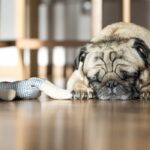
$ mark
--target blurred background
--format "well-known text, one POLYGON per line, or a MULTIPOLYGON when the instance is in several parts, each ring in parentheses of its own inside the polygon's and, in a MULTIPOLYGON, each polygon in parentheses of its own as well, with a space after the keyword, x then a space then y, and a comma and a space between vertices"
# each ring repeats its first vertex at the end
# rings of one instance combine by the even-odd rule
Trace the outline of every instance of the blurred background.
POLYGON ((0 81, 5 81, 3 80, 11 81, 23 79, 34 76, 47 78, 60 87, 65 87, 67 79, 72 74, 74 60, 82 46, 90 41, 90 39, 100 31, 104 27, 109 24, 120 21, 131 22, 138 24, 150 29, 150 21, 149 17, 150 9, 150 0, 0 0, 0 81))

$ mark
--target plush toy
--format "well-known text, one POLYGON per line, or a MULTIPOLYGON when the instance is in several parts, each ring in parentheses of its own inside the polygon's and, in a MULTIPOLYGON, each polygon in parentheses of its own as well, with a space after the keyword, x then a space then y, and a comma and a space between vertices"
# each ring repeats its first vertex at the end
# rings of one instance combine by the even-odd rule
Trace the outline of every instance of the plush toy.
POLYGON ((33 77, 26 80, 17 81, 13 82, 0 82, 0 99, 2 100, 6 100, 10 101, 16 99, 34 99, 39 97, 41 93, 42 92, 43 92, 48 96, 54 99, 72 99, 72 95, 70 91, 68 90, 61 89, 57 87, 49 81, 45 79, 33 77))

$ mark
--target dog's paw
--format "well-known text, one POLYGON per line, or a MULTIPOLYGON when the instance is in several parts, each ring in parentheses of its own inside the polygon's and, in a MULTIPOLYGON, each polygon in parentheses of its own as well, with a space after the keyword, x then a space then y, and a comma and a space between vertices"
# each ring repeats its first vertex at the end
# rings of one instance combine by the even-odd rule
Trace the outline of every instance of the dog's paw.
POLYGON ((76 90, 78 91, 73 90, 72 93, 73 97, 71 97, 75 100, 83 100, 92 99, 93 97, 93 93, 91 91, 85 90, 76 90))
POLYGON ((75 100, 83 100, 92 99, 94 94, 93 93, 92 89, 87 86, 83 81, 79 81, 81 82, 76 82, 72 88, 71 90, 72 92, 72 98, 75 100))
POLYGON ((141 92, 140 95, 140 99, 143 100, 150 100, 150 92, 141 92))

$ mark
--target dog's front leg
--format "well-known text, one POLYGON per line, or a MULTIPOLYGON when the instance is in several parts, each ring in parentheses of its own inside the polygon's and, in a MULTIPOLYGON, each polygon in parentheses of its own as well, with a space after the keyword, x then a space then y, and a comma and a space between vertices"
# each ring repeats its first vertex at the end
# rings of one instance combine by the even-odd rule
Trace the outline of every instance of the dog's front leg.
POLYGON ((72 75, 68 81, 67 85, 67 89, 71 91, 72 91, 73 99, 89 99, 93 98, 93 96, 91 88, 88 87, 88 83, 87 79, 83 76, 82 75, 79 70, 75 70, 77 71, 74 71, 72 75))
POLYGON ((143 100, 150 100, 150 85, 147 86, 142 88, 140 94, 140 99, 143 100))

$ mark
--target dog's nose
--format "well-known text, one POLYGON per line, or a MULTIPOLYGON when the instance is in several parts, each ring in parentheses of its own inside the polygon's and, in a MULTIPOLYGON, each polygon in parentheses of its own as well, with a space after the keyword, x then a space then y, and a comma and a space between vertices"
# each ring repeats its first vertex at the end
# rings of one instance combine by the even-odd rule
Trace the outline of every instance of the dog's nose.
POLYGON ((112 89, 118 85, 118 82, 115 80, 110 80, 106 82, 106 87, 111 88, 112 89))

